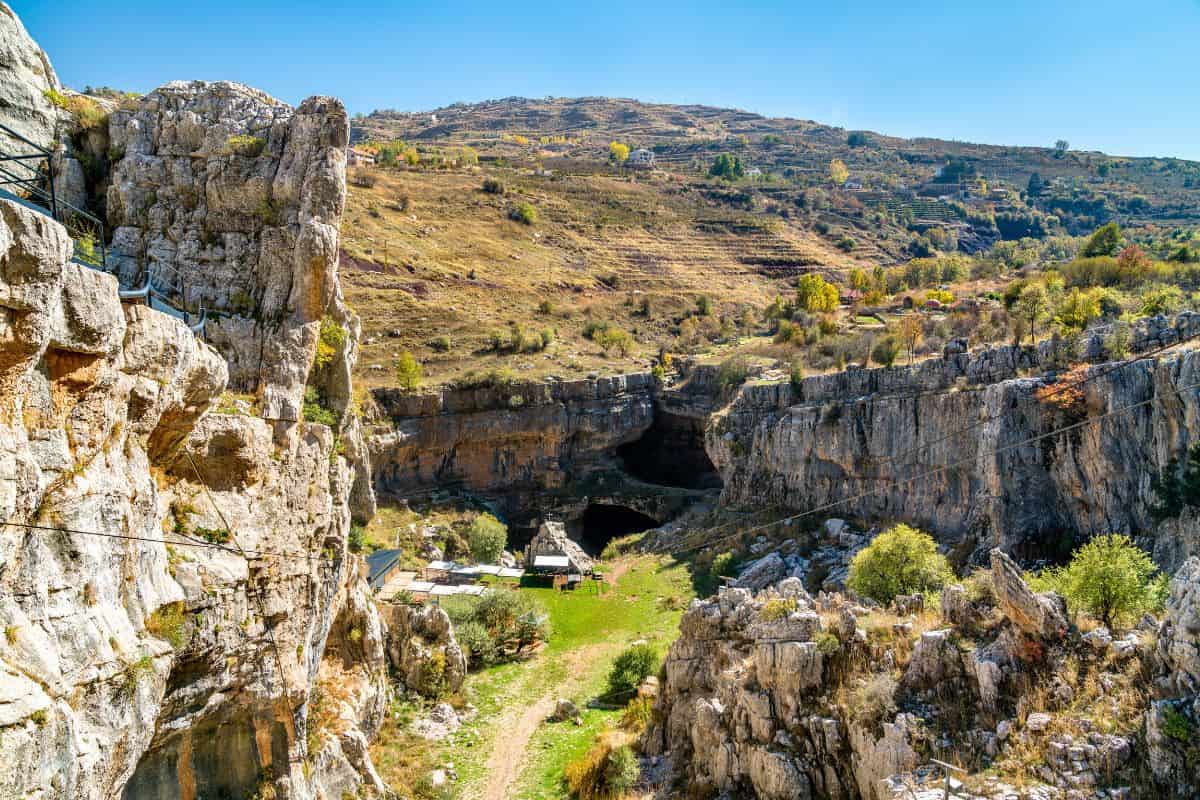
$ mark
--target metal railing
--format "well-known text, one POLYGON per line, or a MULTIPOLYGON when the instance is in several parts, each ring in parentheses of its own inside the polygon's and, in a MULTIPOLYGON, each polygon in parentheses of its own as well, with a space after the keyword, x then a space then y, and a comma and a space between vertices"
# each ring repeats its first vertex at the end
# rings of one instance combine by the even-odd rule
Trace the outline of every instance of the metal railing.
POLYGON ((21 201, 42 207, 54 219, 65 226, 75 242, 75 257, 88 264, 104 268, 107 260, 105 227, 102 220, 60 198, 56 189, 53 151, 40 146, 7 126, 0 124, 0 131, 18 144, 14 149, 29 148, 23 152, 9 152, 11 146, 0 149, 0 189, 21 201))
MULTIPOLYGON (((0 197, 4 196, 42 211, 65 227, 74 241, 74 258, 85 265, 108 272, 105 226, 99 218, 63 200, 56 191, 53 152, 38 145, 5 125, 0 124, 0 132, 29 149, 25 152, 9 152, 7 147, 0 146, 0 197)), ((131 289, 118 289, 121 301, 143 301, 150 307, 179 319, 195 333, 202 337, 207 319, 207 312, 203 305, 194 313, 173 303, 168 295, 155 289, 153 273, 147 270, 144 286, 131 289)), ((182 280, 180 272, 167 264, 157 265, 169 269, 182 280)))

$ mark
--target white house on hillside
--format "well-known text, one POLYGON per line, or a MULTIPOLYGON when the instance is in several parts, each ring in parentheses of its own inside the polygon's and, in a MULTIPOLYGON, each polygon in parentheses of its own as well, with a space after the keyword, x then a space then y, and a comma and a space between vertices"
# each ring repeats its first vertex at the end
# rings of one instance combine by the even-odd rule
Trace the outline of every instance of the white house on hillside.
POLYGON ((627 166, 637 168, 649 168, 653 167, 655 159, 654 153, 644 148, 639 148, 632 151, 625 162, 627 166))

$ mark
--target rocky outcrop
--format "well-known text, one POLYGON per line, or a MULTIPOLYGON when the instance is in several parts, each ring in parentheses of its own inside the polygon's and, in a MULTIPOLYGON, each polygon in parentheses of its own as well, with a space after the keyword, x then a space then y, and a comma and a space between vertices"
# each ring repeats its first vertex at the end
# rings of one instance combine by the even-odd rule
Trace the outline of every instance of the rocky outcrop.
POLYGON ((584 551, 580 545, 569 537, 562 522, 554 521, 544 521, 540 526, 525 550, 525 564, 533 565, 536 557, 540 555, 555 556, 567 556, 571 569, 581 572, 591 572, 595 561, 584 551))
MULTIPOLYGON (((192 310, 204 306, 209 312, 208 336, 230 365, 230 386, 239 391, 257 393, 264 417, 297 421, 325 316, 357 334, 357 323, 341 302, 338 274, 338 228, 345 201, 345 152, 349 125, 342 103, 330 97, 311 97, 294 109, 257 90, 232 82, 170 82, 146 96, 134 110, 115 110, 108 119, 112 151, 122 155, 115 165, 107 198, 108 217, 114 230, 112 250, 117 271, 129 284, 139 284, 147 272, 192 310)), ((325 386, 325 402, 340 411, 349 401, 349 371, 334 368, 325 386)), ((336 352, 330 364, 353 365, 344 352, 336 352)), ((353 349, 356 335, 337 343, 335 350, 353 349)))
POLYGON ((389 663, 406 687, 419 694, 431 697, 458 691, 466 675, 467 664, 465 655, 455 640, 450 620, 445 611, 436 606, 421 607, 392 603, 382 607, 387 630, 387 651, 389 663))
MULTIPOLYGON (((62 89, 48 57, 29 36, 20 20, 7 4, 0 2, 0 122, 41 147, 49 149, 55 143, 60 112, 47 95, 49 91, 62 89)), ((21 152, 27 152, 29 148, 21 144, 21 152)))
MULTIPOLYGON (((707 430, 707 450, 724 478, 723 501, 733 506, 805 509, 855 496, 854 513, 869 519, 904 520, 931 531, 960 556, 983 561, 995 545, 1024 558, 1056 555, 1074 532, 1107 531, 1139 534, 1160 531, 1153 543, 1157 561, 1169 570, 1200 549, 1195 531, 1174 522, 1160 526, 1149 511, 1155 499, 1150 479, 1193 442, 1200 431, 1200 406, 1194 386, 1200 382, 1200 355, 1193 349, 1115 369, 1094 366, 1081 398, 1037 396, 1055 378, 1014 378, 1023 369, 1047 369, 1061 362, 1049 342, 1039 349, 1003 347, 927 361, 916 366, 849 371, 805 379, 796 390, 787 383, 745 385, 732 405, 715 415, 707 430), (1064 435, 1049 435, 1051 431, 1093 419, 1064 435)), ((1135 331, 1135 350, 1170 343, 1200 333, 1200 315, 1182 314, 1170 324, 1161 318, 1144 321, 1135 331)), ((1080 344, 1080 352, 1102 358, 1101 336, 1080 344)))
POLYGON ((1165 619, 1158 632, 1157 651, 1164 668, 1156 689, 1157 697, 1146 711, 1145 736, 1149 751, 1149 768, 1158 786, 1167 798, 1195 797, 1200 780, 1197 776, 1196 754, 1200 741, 1200 559, 1190 558, 1171 581, 1165 619))
POLYGON ((933 758, 965 765, 970 775, 955 774, 974 788, 960 796, 974 798, 1058 798, 1194 796, 1200 782, 1186 761, 1195 685, 1177 667, 1195 660, 1192 602, 1200 561, 1192 560, 1176 577, 1155 656, 1148 638, 1134 630, 1120 638, 1084 635, 1056 621, 1065 611, 1061 597, 1035 594, 1002 554, 995 554, 994 587, 985 592, 988 573, 976 574, 970 597, 962 585, 948 588, 943 597, 956 598, 941 613, 919 608, 898 621, 896 612, 853 604, 837 593, 810 598, 793 576, 757 593, 735 587, 691 604, 662 668, 665 679, 642 745, 658 787, 686 785, 698 793, 732 797, 860 798, 875 800, 941 796, 942 778, 933 758), (1147 676, 1157 674, 1162 692, 1186 685, 1187 698, 1153 700, 1146 714, 1146 736, 1140 737, 1147 676))

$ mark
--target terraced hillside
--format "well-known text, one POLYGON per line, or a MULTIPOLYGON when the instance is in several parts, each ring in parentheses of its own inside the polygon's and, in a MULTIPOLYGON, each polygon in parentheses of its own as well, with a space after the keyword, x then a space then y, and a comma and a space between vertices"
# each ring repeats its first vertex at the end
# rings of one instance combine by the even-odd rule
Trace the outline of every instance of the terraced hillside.
POLYGON ((803 272, 816 269, 832 276, 869 259, 841 251, 787 219, 726 208, 666 176, 557 175, 549 177, 489 165, 455 170, 370 170, 371 187, 352 185, 344 227, 342 277, 347 298, 363 318, 365 343, 359 369, 371 385, 394 385, 392 363, 403 348, 422 360, 427 381, 450 380, 472 370, 510 369, 524 376, 617 371, 646 366, 648 358, 675 344, 679 320, 704 296, 714 303, 706 325, 737 325, 747 310, 760 311, 777 293, 791 293, 791 279, 803 272), (612 346, 607 353, 584 333, 607 322, 634 337, 626 353, 612 346), (514 322, 528 339, 553 330, 550 346, 512 353, 511 340, 514 322), (523 202, 536 208, 537 222, 530 226, 509 218, 508 211, 523 202), (484 180, 504 183, 504 194, 484 192, 484 180))

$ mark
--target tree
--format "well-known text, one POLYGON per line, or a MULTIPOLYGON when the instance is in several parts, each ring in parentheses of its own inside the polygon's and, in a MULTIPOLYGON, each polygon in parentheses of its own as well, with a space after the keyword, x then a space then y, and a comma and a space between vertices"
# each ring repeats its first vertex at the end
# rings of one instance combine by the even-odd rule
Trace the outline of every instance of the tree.
POLYGON ((1047 315, 1049 308, 1049 300, 1043 286, 1039 284, 1033 284, 1024 287, 1013 305, 1013 311, 1028 327, 1032 345, 1036 342, 1036 325, 1047 315))
POLYGON ((419 387, 423 377, 423 369, 409 350, 402 350, 397 359, 395 369, 397 384, 402 391, 409 392, 415 391, 419 387))
POLYGON ((920 314, 914 312, 904 317, 900 322, 899 331, 900 338, 908 352, 910 365, 914 362, 915 350, 923 336, 923 321, 920 314))
POLYGON ((1114 256, 1119 252, 1123 239, 1122 231, 1116 222, 1111 222, 1096 230, 1080 252, 1081 257, 1114 256))
POLYGON ((498 562, 507 544, 507 530, 503 523, 490 514, 484 513, 475 518, 471 523, 468 533, 468 543, 471 554, 477 563, 494 564, 498 562))
POLYGON ((1089 322, 1101 316, 1101 299, 1104 290, 1093 289, 1085 290, 1075 287, 1062 299, 1055 316, 1057 321, 1066 328, 1072 330, 1083 330, 1089 322))
POLYGON ((840 159, 835 158, 830 162, 829 169, 830 178, 835 185, 842 186, 849 177, 849 172, 844 162, 840 159))
POLYGON ((1128 620, 1155 608, 1162 600, 1162 580, 1157 578, 1157 569, 1149 556, 1124 535, 1111 534, 1096 537, 1075 551, 1071 560, 1065 567, 1048 570, 1041 576, 1048 586, 1062 594, 1071 606, 1080 608, 1100 620, 1108 627, 1121 620, 1128 620))
POLYGON ((628 158, 630 151, 629 145, 624 144, 613 140, 610 144, 610 156, 612 160, 619 164, 625 162, 628 158))
POLYGON ((1063 158, 1069 149, 1069 141, 1062 139, 1058 139, 1055 144, 1055 158, 1063 158))
POLYGON ((869 144, 869 140, 865 132, 855 131, 849 134, 847 138, 847 145, 852 148, 862 147, 869 144))
POLYGON ((1122 249, 1117 257, 1117 264, 1121 282, 1127 285, 1135 285, 1143 281, 1149 274, 1153 267, 1153 263, 1148 255, 1135 243, 1122 249))
POLYGON ((1031 198, 1036 198, 1041 196, 1044 186, 1042 179, 1039 173, 1035 172, 1030 175, 1027 186, 1027 195, 1031 198))
POLYGON ((715 159, 709 171, 709 176, 731 181, 743 178, 745 171, 741 158, 724 152, 715 159))
POLYGON ((796 299, 798 307, 806 311, 817 313, 828 313, 834 311, 838 304, 838 292, 836 287, 816 273, 808 273, 800 277, 797 287, 796 299))
POLYGON ((900 524, 878 535, 869 545, 853 557, 846 585, 855 592, 887 605, 897 596, 939 589, 954 577, 946 558, 937 549, 936 543, 928 534, 904 524, 900 524))
POLYGON ((878 363, 889 367, 893 365, 901 347, 900 341, 894 336, 891 335, 882 337, 874 346, 871 353, 872 358, 878 363))

